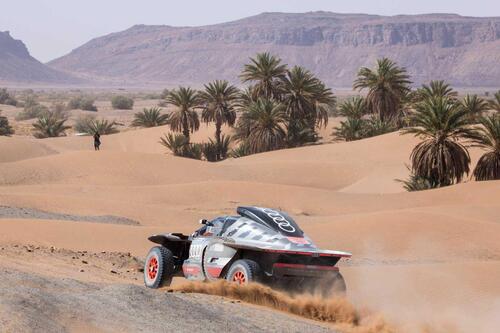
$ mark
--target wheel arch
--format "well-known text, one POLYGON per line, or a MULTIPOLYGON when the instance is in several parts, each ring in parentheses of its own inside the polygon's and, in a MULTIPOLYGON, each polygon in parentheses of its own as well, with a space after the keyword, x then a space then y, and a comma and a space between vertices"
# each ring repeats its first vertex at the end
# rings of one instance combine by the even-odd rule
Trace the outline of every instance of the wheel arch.
POLYGON ((191 242, 188 237, 181 234, 160 234, 156 235, 153 235, 147 238, 152 242, 160 245, 170 250, 177 259, 183 260, 187 259, 189 255, 189 249, 191 242))

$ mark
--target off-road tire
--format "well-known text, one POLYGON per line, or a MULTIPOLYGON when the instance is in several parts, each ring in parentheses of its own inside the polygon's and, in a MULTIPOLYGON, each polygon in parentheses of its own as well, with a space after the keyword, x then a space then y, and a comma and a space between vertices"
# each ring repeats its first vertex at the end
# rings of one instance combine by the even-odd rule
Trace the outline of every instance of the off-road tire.
POLYGON ((231 266, 226 276, 226 280, 230 282, 235 282, 244 285, 253 282, 259 282, 261 278, 261 270, 258 264, 254 261, 246 259, 241 259, 234 262, 231 266))
POLYGON ((326 279, 320 282, 320 291, 323 297, 345 297, 347 290, 346 283, 341 273, 338 273, 334 276, 326 279))
POLYGON ((175 271, 175 262, 173 253, 165 247, 161 246, 156 246, 151 249, 146 258, 144 268, 144 282, 146 287, 154 289, 170 285, 175 271))

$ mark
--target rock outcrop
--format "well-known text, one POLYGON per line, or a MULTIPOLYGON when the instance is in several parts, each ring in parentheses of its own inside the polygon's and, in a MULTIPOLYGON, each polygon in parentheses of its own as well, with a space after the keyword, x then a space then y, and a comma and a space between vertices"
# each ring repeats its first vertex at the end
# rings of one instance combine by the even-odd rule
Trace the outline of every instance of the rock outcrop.
POLYGON ((304 65, 333 87, 347 87, 351 85, 357 71, 362 66, 372 66, 378 57, 388 56, 407 68, 416 84, 435 79, 444 79, 457 86, 500 86, 500 18, 478 18, 439 14, 387 17, 368 15, 315 12, 299 14, 267 13, 232 22, 202 27, 181 27, 136 25, 127 30, 95 39, 64 56, 49 63, 53 68, 82 76, 127 83, 200 84, 220 77, 238 83, 238 75, 244 63, 258 52, 268 51, 280 56, 287 63, 304 65))
POLYGON ((4 32, 0 32, 0 82, 13 83, 44 83, 59 84, 76 83, 82 81, 68 75, 53 69, 43 64, 31 56, 27 48, 24 43, 11 37, 10 33, 8 31, 4 32))

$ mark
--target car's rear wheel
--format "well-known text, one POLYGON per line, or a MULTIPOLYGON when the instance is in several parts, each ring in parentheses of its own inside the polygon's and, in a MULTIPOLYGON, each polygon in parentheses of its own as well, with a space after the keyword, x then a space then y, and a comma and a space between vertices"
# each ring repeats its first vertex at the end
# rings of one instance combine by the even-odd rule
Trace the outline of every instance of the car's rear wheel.
POLYGON ((168 249, 162 246, 152 247, 146 258, 144 269, 144 282, 147 287, 156 289, 161 287, 170 285, 174 274, 175 264, 173 253, 168 249))
POLYGON ((231 266, 226 276, 226 280, 237 283, 243 285, 253 282, 258 282, 260 279, 260 268, 258 264, 254 261, 246 259, 242 259, 234 262, 231 266))
POLYGON ((322 294, 323 297, 345 297, 347 288, 345 281, 341 273, 338 273, 333 276, 320 280, 319 287, 321 289, 317 290, 322 294))

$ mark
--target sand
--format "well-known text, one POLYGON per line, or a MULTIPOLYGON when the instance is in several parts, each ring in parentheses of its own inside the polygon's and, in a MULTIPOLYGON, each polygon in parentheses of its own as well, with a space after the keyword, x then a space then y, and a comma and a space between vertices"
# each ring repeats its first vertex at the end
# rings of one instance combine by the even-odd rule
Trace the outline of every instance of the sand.
MULTIPOLYGON (((500 182, 475 182, 471 180, 456 186, 423 192, 407 193, 395 179, 406 178, 409 153, 418 139, 394 133, 350 143, 332 143, 260 154, 238 159, 230 159, 216 164, 173 157, 157 142, 167 127, 131 131, 103 137, 103 151, 93 152, 89 137, 68 137, 40 140, 20 136, 0 137, 0 206, 25 208, 30 214, 0 216, 0 246, 12 244, 53 247, 76 251, 108 251, 129 252, 142 259, 152 244, 146 240, 150 234, 171 231, 189 233, 196 228, 198 219, 233 213, 238 205, 260 205, 281 208, 295 217, 308 235, 322 247, 353 252, 353 260, 341 264, 349 289, 349 299, 356 305, 379 313, 405 331, 450 332, 495 332, 500 323, 495 315, 500 309, 500 182), (137 221, 139 225, 100 223, 93 218, 100 216, 113 216, 137 221), (69 221, 60 216, 83 216, 88 218, 78 222, 69 221), (40 211, 51 214, 49 220, 46 215, 34 214, 40 211)), ((194 135, 195 141, 202 141, 212 135, 213 128, 202 125, 201 131, 194 135)), ((85 272, 73 278, 84 283, 94 281, 92 272, 85 272)), ((470 153, 474 164, 482 152, 474 148, 470 153)), ((45 269, 35 267, 31 273, 46 276, 45 269)), ((0 267, 7 264, 0 260, 0 267)))

